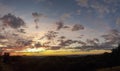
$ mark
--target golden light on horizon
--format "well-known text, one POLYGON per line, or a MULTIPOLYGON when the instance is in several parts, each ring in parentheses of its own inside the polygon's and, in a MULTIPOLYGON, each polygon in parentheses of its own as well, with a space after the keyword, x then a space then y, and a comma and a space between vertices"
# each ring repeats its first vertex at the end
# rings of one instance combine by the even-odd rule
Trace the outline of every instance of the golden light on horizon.
POLYGON ((9 54, 12 56, 25 56, 23 55, 28 56, 56 56, 69 55, 91 55, 102 54, 106 52, 109 53, 111 53, 111 50, 98 50, 84 51, 77 51, 65 50, 61 49, 63 50, 47 50, 43 48, 32 48, 30 49, 31 48, 20 51, 12 52, 9 54))

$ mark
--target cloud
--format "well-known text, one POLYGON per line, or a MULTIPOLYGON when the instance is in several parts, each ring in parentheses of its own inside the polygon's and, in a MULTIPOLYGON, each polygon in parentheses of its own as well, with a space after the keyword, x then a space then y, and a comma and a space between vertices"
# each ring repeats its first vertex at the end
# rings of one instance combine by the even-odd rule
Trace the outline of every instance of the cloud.
POLYGON ((43 46, 47 46, 52 42, 48 41, 46 42, 45 43, 44 41, 43 46))
POLYGON ((35 12, 31 14, 33 15, 32 16, 36 18, 39 18, 44 16, 44 15, 40 13, 35 12))
POLYGON ((40 2, 44 1, 46 0, 37 0, 35 1, 40 2))
POLYGON ((105 39, 106 42, 104 43, 111 45, 120 43, 120 32, 118 30, 114 29, 113 29, 109 31, 110 32, 104 35, 101 36, 105 39))
POLYGON ((33 14, 32 12, 32 15, 34 19, 34 21, 36 25, 36 29, 38 29, 39 28, 38 23, 40 18, 42 17, 46 18, 44 17, 48 17, 47 16, 41 13, 34 12, 33 14))
POLYGON ((0 40, 2 39, 6 39, 4 38, 6 37, 0 34, 0 40))
POLYGON ((25 30, 26 29, 18 29, 18 32, 22 33, 26 33, 25 30))
POLYGON ((58 37, 61 39, 65 39, 67 37, 63 36, 58 37))
POLYGON ((85 35, 80 35, 76 38, 81 38, 85 35))
POLYGON ((80 40, 76 42, 80 43, 78 44, 82 44, 82 46, 86 46, 86 43, 80 40))
POLYGON ((78 5, 83 7, 87 7, 88 5, 88 0, 76 0, 77 4, 78 5))
POLYGON ((37 43, 36 42, 34 46, 37 48, 42 46, 40 42, 37 43))
POLYGON ((11 7, 7 5, 0 3, 0 16, 2 16, 3 15, 14 11, 14 8, 11 7))
POLYGON ((65 40, 59 43, 61 44, 58 45, 63 46, 68 46, 74 43, 74 41, 70 39, 66 40, 65 40))
POLYGON ((104 2, 109 4, 110 3, 114 1, 112 0, 103 0, 104 2))
POLYGON ((97 46, 98 45, 94 40, 88 39, 87 38, 86 42, 91 45, 93 46, 97 46))
POLYGON ((2 17, 0 19, 2 22, 4 27, 8 27, 8 26, 15 29, 22 27, 26 26, 25 25, 25 24, 24 20, 19 17, 15 17, 17 16, 11 14, 10 12, 9 14, 5 15, 2 17))
POLYGON ((15 36, 19 36, 19 34, 14 33, 11 35, 15 36))
POLYGON ((83 46, 79 47, 79 49, 87 51, 94 50, 110 50, 114 48, 113 46, 105 44, 100 44, 102 45, 94 46, 83 46))
POLYGON ((110 4, 119 3, 119 0, 103 0, 105 3, 110 4))
POLYGON ((60 46, 51 46, 50 49, 53 50, 58 50, 63 47, 60 46))
MULTIPOLYGON (((110 30, 108 33, 104 34, 106 35, 105 41, 106 40, 105 42, 101 42, 99 38, 95 37, 97 38, 87 39, 86 42, 84 42, 80 40, 66 39, 66 38, 61 41, 60 41, 59 45, 62 46, 69 46, 73 45, 77 43, 83 45, 78 47, 80 48, 78 49, 85 50, 96 50, 94 49, 99 50, 109 50, 115 47, 114 44, 118 44, 116 43, 120 42, 120 32, 118 30, 114 29, 110 30), (111 41, 112 39, 112 43, 111 41)), ((72 48, 75 49, 77 48, 72 48)))
POLYGON ((78 16, 79 15, 81 14, 81 10, 77 10, 76 12, 78 16))
POLYGON ((99 42, 99 39, 97 38, 92 39, 96 42, 99 42))
POLYGON ((69 18, 71 18, 71 14, 70 13, 67 13, 63 14, 60 18, 61 20, 65 20, 69 18))
POLYGON ((62 27, 64 28, 70 28, 70 27, 65 25, 65 26, 62 27))
POLYGON ((116 20, 116 25, 119 25, 120 27, 120 18, 119 16, 116 20))
POLYGON ((84 28, 84 26, 79 24, 75 24, 74 26, 73 24, 72 31, 74 31, 83 30, 84 28))
POLYGON ((78 40, 66 39, 62 40, 64 39, 61 40, 59 45, 62 46, 71 46, 69 45, 77 43, 83 45, 81 46, 86 46, 86 43, 80 40, 78 40))
POLYGON ((56 30, 60 30, 62 27, 63 29, 64 23, 60 21, 58 22, 56 22, 56 26, 57 26, 56 30))
POLYGON ((33 41, 32 40, 22 39, 17 39, 16 41, 16 45, 19 46, 30 46, 31 45, 33 41))
POLYGON ((58 21, 57 23, 56 21, 56 30, 64 29, 69 28, 71 28, 69 26, 65 25, 64 24, 62 21, 58 21))
POLYGON ((42 41, 43 38, 47 38, 48 40, 52 40, 57 36, 58 32, 52 31, 48 31, 44 36, 40 38, 42 41))
POLYGON ((98 13, 99 17, 102 17, 106 14, 110 13, 109 7, 106 5, 100 3, 96 1, 97 2, 95 2, 89 6, 92 8, 98 13))

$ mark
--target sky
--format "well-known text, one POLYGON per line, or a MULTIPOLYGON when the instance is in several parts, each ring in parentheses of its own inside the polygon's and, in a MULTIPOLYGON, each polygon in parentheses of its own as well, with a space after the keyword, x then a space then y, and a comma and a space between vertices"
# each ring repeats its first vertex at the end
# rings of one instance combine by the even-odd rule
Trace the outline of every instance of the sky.
POLYGON ((32 47, 39 48, 46 47, 43 49, 48 50, 71 50, 76 51, 81 50, 79 51, 99 50, 110 50, 117 46, 120 42, 120 0, 0 0, 0 48, 23 48, 28 47, 26 48, 32 47))

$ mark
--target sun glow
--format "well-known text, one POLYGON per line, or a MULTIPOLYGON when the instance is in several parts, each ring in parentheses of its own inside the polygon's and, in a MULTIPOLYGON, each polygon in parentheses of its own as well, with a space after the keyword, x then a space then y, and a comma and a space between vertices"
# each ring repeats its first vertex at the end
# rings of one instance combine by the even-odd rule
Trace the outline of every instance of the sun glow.
POLYGON ((98 50, 84 51, 74 51, 67 49, 69 50, 63 50, 65 49, 59 50, 48 50, 44 48, 29 48, 19 51, 11 52, 10 55, 13 56, 25 56, 23 55, 28 56, 54 56, 58 55, 56 56, 67 55, 91 55, 102 54, 106 52, 108 53, 112 53, 111 52, 109 49, 108 51, 102 50, 98 50))
POLYGON ((29 48, 19 51, 15 51, 18 52, 42 52, 46 50, 45 48, 29 48))

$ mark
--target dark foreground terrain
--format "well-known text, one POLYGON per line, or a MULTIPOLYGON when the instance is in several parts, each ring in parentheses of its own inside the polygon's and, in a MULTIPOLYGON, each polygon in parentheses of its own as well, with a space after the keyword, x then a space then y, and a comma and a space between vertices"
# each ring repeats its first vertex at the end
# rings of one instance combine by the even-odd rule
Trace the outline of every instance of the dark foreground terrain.
MULTIPOLYGON (((120 62, 119 59, 115 58, 116 57, 112 58, 114 57, 110 54, 105 54, 101 55, 97 55, 87 56, 78 57, 68 56, 70 57, 66 56, 56 56, 40 57, 33 57, 35 56, 31 57, 33 56, 29 57, 25 56, 21 57, 17 56, 9 57, 5 63, 1 60, 0 65, 0 71, 105 71, 104 68, 110 68, 118 66, 120 66, 120 62)), ((119 70, 117 71, 120 71, 120 67, 119 70)))
POLYGON ((80 56, 47 56, 41 57, 29 56, 31 57, 25 56, 14 56, 8 57, 10 56, 4 56, 0 57, 0 71, 120 71, 120 46, 118 46, 118 48, 112 50, 112 53, 105 53, 100 55, 96 55, 80 56))

